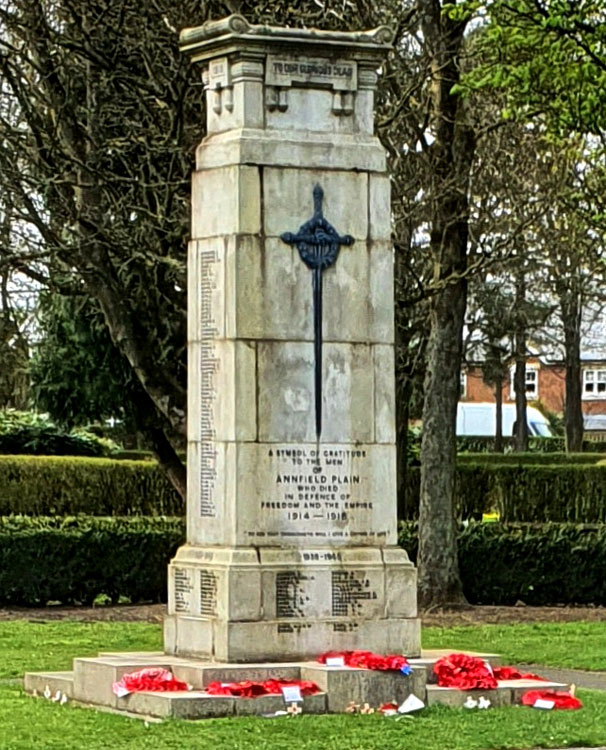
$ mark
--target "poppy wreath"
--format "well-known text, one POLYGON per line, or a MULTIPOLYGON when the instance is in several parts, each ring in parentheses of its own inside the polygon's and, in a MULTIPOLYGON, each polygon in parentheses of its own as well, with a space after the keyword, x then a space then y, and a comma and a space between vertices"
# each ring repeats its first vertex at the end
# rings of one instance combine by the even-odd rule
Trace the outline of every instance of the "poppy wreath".
POLYGON ((492 667, 479 658, 460 653, 454 653, 438 660, 434 666, 434 671, 438 679, 437 685, 443 687, 454 687, 462 690, 485 689, 496 689, 499 680, 511 680, 528 679, 544 681, 543 677, 530 673, 521 673, 512 666, 492 667))
POLYGON ((180 681, 168 670, 164 668, 145 668, 135 672, 123 675, 121 679, 113 684, 112 688, 114 693, 120 697, 132 693, 145 691, 162 692, 184 691, 189 689, 187 683, 180 681))
POLYGON ((567 692, 559 692, 534 690, 526 692, 522 698, 522 704, 533 707, 537 700, 552 702, 554 709, 567 710, 573 710, 582 708, 582 704, 579 699, 567 692))
POLYGON ((372 670, 389 671, 399 671, 409 675, 411 671, 410 665, 405 657, 401 655, 381 655, 368 651, 329 651, 321 654, 318 658, 319 663, 325 664, 327 659, 342 658, 345 666, 372 670))
POLYGON ((224 683, 220 682, 213 682, 204 688, 205 692, 211 695, 232 696, 238 697, 253 698, 265 695, 280 695, 283 687, 293 687, 298 686, 303 696, 311 695, 319 692, 319 687, 313 682, 309 681, 291 680, 270 679, 265 681, 252 681, 248 680, 239 682, 224 683))
POLYGON ((497 681, 492 672, 483 660, 466 654, 454 653, 440 659, 435 664, 433 670, 437 677, 437 684, 441 687, 453 687, 462 690, 485 689, 496 689, 497 681))

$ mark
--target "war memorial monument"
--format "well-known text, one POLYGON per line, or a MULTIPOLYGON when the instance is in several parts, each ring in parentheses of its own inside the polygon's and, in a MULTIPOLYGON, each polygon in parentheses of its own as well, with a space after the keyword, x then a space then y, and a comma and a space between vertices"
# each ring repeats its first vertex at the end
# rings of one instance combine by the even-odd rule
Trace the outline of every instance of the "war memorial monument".
POLYGON ((181 32, 181 49, 201 71, 205 92, 206 135, 198 147, 192 181, 192 216, 188 258, 188 372, 187 539, 170 564, 163 653, 102 653, 96 658, 75 658, 73 672, 26 675, 26 690, 60 689, 73 701, 148 716, 191 718, 265 712, 283 704, 281 695, 252 700, 206 695, 208 682, 274 678, 314 680, 322 692, 304 699, 305 712, 344 711, 349 701, 403 701, 411 692, 426 700, 426 662, 421 656, 415 568, 397 543, 394 378, 393 253, 391 241, 390 192, 385 153, 374 132, 374 96, 380 70, 393 38, 389 28, 347 33, 255 26, 236 15, 181 32), (321 652, 358 649, 409 657, 413 666, 409 675, 317 663, 321 652), (111 685, 129 672, 154 665, 164 667, 194 688, 187 692, 115 694, 111 685))

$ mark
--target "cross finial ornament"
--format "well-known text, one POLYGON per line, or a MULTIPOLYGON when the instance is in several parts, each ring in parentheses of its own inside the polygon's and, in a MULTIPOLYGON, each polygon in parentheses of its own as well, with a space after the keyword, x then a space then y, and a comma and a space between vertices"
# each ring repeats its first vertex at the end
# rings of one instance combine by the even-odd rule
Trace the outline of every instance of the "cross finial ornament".
POLYGON ((353 244, 354 238, 349 235, 341 236, 323 216, 323 205, 324 191, 320 185, 316 184, 313 190, 314 213, 312 218, 301 226, 297 234, 286 232, 281 235, 281 239, 288 244, 296 246, 302 261, 313 271, 312 280, 314 320, 315 421, 316 429, 316 439, 320 439, 322 427, 322 273, 336 262, 341 246, 353 244))

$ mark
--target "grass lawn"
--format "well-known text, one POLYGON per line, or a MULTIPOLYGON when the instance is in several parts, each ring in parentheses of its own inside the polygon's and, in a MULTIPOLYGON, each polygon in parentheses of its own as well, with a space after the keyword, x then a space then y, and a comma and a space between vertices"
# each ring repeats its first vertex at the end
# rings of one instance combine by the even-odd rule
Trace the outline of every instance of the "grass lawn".
MULTIPOLYGON (((269 719, 255 718, 227 719, 192 722, 171 721, 147 725, 139 721, 70 706, 62 706, 25 696, 18 685, 9 682, 26 670, 58 670, 68 668, 74 655, 91 655, 100 650, 157 650, 161 645, 160 627, 141 623, 84 623, 58 622, 43 624, 14 621, 0 624, 0 750, 33 750, 170 749, 259 750, 418 750, 485 750, 489 748, 549 748, 606 744, 606 693, 579 691, 584 707, 580 712, 545 712, 519 707, 470 712, 439 707, 426 710, 412 718, 398 721, 378 716, 336 716, 269 719)), ((589 645, 597 651, 605 639, 606 623, 558 625, 490 626, 444 630, 435 628, 424 630, 424 645, 500 651, 507 661, 545 661, 549 641, 555 641, 553 665, 580 666, 589 645), (579 651, 572 661, 563 662, 568 650, 575 652, 579 651)))
POLYGON ((596 671, 606 670, 606 622, 569 622, 565 623, 544 623, 530 624, 467 626, 448 628, 423 628, 423 647, 428 648, 446 648, 456 650, 474 650, 501 654, 503 664, 531 663, 568 668, 575 668, 596 671))

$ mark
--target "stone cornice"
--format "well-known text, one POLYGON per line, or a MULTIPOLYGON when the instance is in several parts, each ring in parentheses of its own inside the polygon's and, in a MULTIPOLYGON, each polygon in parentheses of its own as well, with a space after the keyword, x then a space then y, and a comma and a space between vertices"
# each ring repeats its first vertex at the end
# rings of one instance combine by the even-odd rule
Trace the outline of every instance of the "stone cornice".
POLYGON ((356 49, 362 51, 383 53, 390 49, 394 36, 393 31, 385 25, 372 30, 352 32, 289 28, 250 24, 243 16, 235 14, 225 18, 207 22, 201 26, 183 29, 180 34, 180 46, 181 52, 191 55, 194 59, 201 60, 211 56, 218 47, 232 46, 235 42, 240 49, 249 45, 253 48, 258 48, 270 43, 274 49, 281 43, 293 50, 299 48, 320 45, 324 48, 332 46, 338 49, 356 49))

